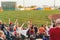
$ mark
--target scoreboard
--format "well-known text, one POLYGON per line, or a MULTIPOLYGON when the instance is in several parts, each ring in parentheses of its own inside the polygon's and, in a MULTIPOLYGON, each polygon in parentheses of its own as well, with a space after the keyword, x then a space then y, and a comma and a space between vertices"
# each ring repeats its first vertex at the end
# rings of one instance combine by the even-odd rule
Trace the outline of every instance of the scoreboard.
POLYGON ((1 2, 2 9, 5 10, 15 10, 16 6, 16 2, 1 2))

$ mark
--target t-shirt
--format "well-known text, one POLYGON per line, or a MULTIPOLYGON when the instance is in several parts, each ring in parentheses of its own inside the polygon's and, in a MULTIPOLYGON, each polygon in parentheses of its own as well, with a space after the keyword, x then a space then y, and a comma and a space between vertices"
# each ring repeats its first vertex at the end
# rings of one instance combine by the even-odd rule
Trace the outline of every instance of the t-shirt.
POLYGON ((36 34, 38 30, 37 27, 34 27, 35 32, 36 34))
POLYGON ((10 31, 13 32, 14 24, 10 25, 9 23, 10 31))
POLYGON ((34 29, 31 29, 29 32, 30 35, 34 34, 34 29))
POLYGON ((60 28, 51 28, 49 32, 50 36, 50 40, 60 40, 60 28))
POLYGON ((28 28, 25 30, 21 29, 23 28, 21 27, 19 28, 17 28, 17 33, 24 35, 26 38, 27 36, 27 31, 30 29, 28 28))

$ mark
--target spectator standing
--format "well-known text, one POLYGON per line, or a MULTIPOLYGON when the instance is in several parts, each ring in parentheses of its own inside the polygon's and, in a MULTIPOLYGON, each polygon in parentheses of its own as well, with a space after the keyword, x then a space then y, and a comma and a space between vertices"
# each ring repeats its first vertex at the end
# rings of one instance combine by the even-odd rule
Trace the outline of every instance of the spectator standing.
POLYGON ((49 33, 50 35, 50 40, 60 40, 60 19, 57 19, 55 23, 55 27, 50 29, 49 33))
POLYGON ((45 29, 43 25, 38 29, 39 37, 42 38, 43 38, 43 37, 45 33, 45 29))
POLYGON ((3 30, 4 28, 4 23, 3 25, 2 20, 0 20, 0 30, 3 30))

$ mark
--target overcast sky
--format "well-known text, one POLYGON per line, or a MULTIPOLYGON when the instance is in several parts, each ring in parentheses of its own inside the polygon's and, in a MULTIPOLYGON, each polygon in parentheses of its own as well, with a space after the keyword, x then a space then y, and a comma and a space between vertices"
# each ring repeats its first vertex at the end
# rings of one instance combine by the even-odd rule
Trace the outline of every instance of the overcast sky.
MULTIPOLYGON (((1 7, 1 2, 4 1, 16 1, 17 5, 23 5, 24 2, 24 6, 28 6, 35 5, 40 6, 44 5, 53 6, 54 4, 54 0, 24 0, 25 1, 21 0, 0 0, 0 5, 1 7)), ((60 6, 60 0, 55 0, 56 1, 55 4, 56 6, 60 6)))

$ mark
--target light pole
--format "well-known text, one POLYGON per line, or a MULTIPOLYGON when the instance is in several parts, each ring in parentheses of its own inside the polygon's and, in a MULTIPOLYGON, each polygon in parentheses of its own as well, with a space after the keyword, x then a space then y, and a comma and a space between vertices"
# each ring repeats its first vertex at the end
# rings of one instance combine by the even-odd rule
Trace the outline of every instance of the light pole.
POLYGON ((54 0, 54 9, 56 7, 55 3, 57 2, 54 0))
POLYGON ((25 1, 23 0, 23 6, 25 9, 24 5, 25 7, 25 1))

